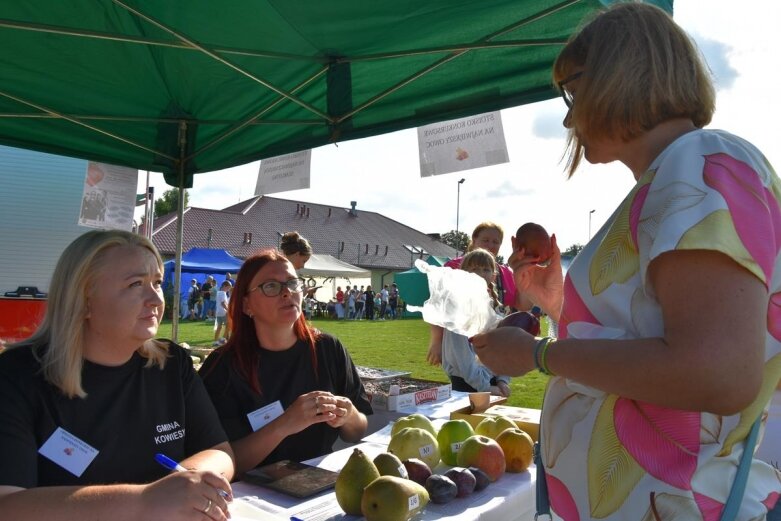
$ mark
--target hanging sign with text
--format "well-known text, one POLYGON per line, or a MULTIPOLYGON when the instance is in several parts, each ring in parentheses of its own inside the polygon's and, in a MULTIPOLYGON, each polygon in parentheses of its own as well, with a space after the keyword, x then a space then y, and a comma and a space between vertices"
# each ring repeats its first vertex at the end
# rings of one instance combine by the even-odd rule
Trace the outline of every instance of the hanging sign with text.
POLYGON ((136 200, 136 191, 138 180, 138 170, 130 168, 89 161, 87 165, 82 201, 78 221, 78 225, 94 228, 131 230, 136 200))
POLYGON ((500 112, 496 111, 455 120, 437 123, 418 128, 418 138, 421 178, 505 163, 509 161, 500 112))
POLYGON ((311 149, 293 153, 265 159, 261 161, 255 192, 255 196, 294 190, 310 188, 311 149))

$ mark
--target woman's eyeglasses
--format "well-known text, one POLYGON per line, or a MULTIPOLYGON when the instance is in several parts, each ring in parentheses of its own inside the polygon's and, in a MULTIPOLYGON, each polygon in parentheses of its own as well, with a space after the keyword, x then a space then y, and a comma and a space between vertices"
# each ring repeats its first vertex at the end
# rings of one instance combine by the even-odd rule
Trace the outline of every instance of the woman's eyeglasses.
POLYGON ((250 289, 248 293, 259 289, 266 297, 273 297, 277 296, 282 292, 283 288, 287 288, 292 293, 301 292, 305 285, 305 281, 299 277, 287 280, 286 282, 281 282, 274 280, 264 282, 255 287, 250 289))
POLYGON ((577 79, 583 75, 583 71, 579 71, 567 77, 561 81, 557 83, 559 91, 569 111, 572 109, 574 102, 574 95, 568 90, 565 87, 566 84, 577 79))

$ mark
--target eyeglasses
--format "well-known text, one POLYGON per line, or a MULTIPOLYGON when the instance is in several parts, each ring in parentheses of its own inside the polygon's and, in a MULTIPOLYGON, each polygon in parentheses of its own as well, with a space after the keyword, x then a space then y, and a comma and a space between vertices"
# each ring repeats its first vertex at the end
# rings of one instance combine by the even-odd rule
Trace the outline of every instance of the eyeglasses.
POLYGON ((568 109, 572 109, 574 102, 574 95, 569 91, 565 87, 566 84, 577 79, 581 77, 584 71, 579 71, 567 77, 563 80, 557 83, 558 88, 565 103, 568 109))
POLYGON ((266 297, 273 297, 277 296, 282 292, 283 288, 287 288, 289 292, 294 293, 301 292, 305 285, 305 281, 299 277, 287 280, 286 282, 281 282, 274 280, 264 282, 255 287, 250 289, 248 293, 259 289, 266 297))

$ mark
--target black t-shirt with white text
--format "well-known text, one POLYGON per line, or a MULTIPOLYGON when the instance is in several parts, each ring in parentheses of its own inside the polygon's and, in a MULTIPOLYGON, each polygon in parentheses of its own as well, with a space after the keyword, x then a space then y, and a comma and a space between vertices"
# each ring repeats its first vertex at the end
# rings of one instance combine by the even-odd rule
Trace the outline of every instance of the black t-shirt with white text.
MULTIPOLYGON (((208 357, 199 371, 207 390, 213 401, 229 439, 233 441, 245 437, 253 432, 247 414, 279 400, 283 409, 287 409, 299 396, 317 390, 326 391, 349 398, 357 409, 364 414, 372 414, 372 409, 352 360, 340 341, 329 335, 323 334, 315 341, 318 369, 318 378, 316 378, 308 344, 299 340, 289 349, 282 351, 272 351, 261 348, 258 374, 263 395, 258 395, 233 367, 233 353, 225 353, 223 348, 219 348, 208 357)), ((287 437, 274 449, 262 463, 267 464, 286 459, 300 462, 329 453, 340 432, 324 423, 317 423, 300 432, 287 437)))
POLYGON ((82 372, 82 383, 87 398, 68 398, 57 388, 44 380, 40 365, 29 347, 11 348, 0 356, 0 484, 29 488, 44 486, 122 483, 148 483, 164 476, 170 472, 155 461, 155 453, 162 453, 177 461, 228 440, 201 381, 194 371, 190 355, 179 346, 171 343, 165 369, 158 366, 144 367, 148 360, 137 353, 125 364, 115 367, 102 366, 85 360, 82 372), (80 478, 37 452, 59 427, 99 451, 80 478))

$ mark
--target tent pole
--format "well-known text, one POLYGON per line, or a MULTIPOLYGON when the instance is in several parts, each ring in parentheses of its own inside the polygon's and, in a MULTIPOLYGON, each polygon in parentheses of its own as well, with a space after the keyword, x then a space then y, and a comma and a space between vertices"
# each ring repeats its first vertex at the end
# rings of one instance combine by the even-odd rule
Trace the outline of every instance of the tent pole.
POLYGON ((179 126, 179 137, 178 142, 180 151, 179 170, 179 176, 177 218, 176 243, 174 279, 174 290, 172 306, 173 313, 172 320, 172 329, 171 338, 174 342, 178 342, 178 330, 180 311, 181 262, 183 245, 183 232, 184 188, 185 179, 184 170, 184 160, 186 141, 186 121, 180 121, 179 126))

